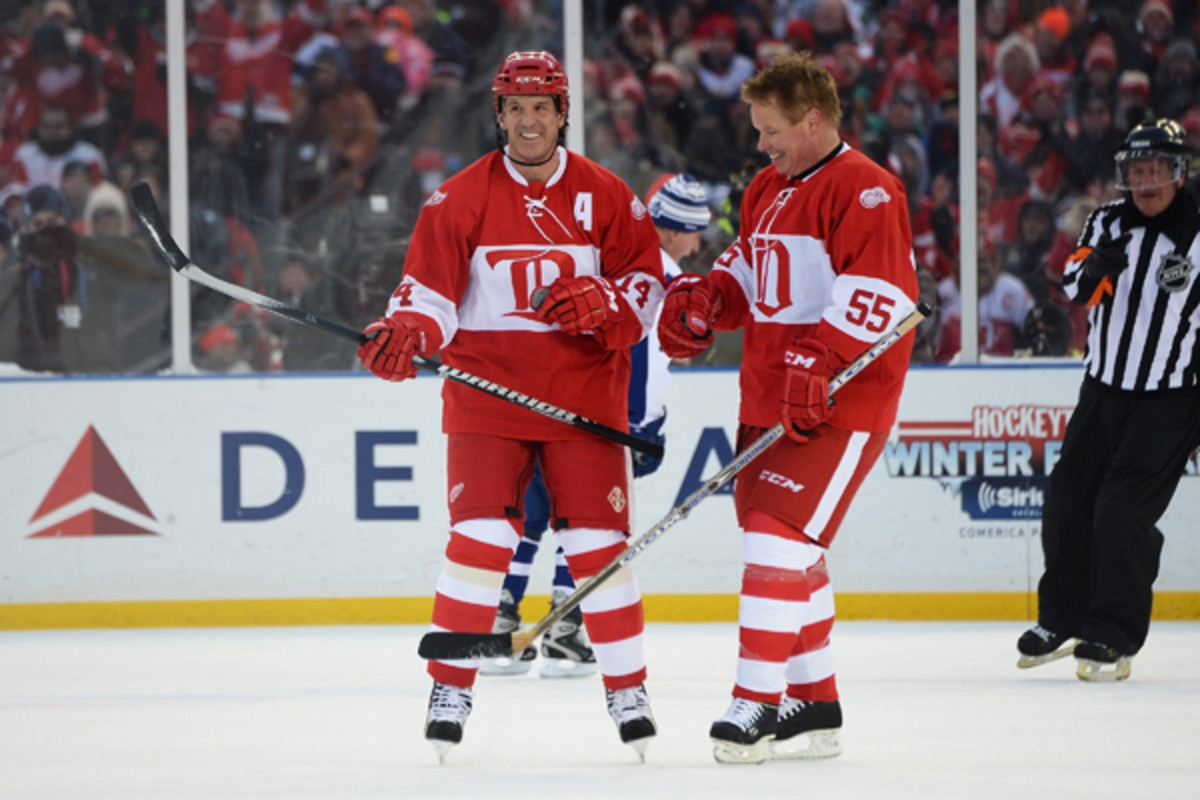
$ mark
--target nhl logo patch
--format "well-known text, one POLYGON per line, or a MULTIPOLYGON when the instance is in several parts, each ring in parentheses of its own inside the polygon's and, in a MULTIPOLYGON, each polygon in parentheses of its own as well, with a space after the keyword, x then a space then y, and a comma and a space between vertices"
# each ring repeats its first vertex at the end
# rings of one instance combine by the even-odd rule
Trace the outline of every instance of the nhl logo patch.
POLYGON ((626 499, 624 493, 620 487, 614 486, 606 498, 616 513, 620 513, 626 506, 626 499))
POLYGON ((1185 290, 1189 283, 1190 276, 1194 268, 1192 262, 1185 256, 1174 253, 1169 253, 1163 257, 1156 271, 1155 278, 1159 287, 1165 291, 1173 293, 1185 290))

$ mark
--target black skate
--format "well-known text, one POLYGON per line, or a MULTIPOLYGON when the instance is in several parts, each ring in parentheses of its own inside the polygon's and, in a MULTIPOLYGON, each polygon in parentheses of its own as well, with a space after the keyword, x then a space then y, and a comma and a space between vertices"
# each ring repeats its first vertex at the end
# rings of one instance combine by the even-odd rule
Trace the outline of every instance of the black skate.
MULTIPOLYGON (((537 657, 537 650, 533 645, 529 645, 518 655, 507 656, 484 659, 480 665, 479 672, 483 675, 495 676, 518 675, 527 673, 532 668, 532 661, 537 657)), ((520 630, 522 621, 510 590, 504 589, 501 595, 501 600, 493 627, 493 634, 515 633, 520 630)))
POLYGON ((1026 669, 1041 665, 1071 655, 1076 641, 1071 637, 1060 635, 1045 628, 1039 624, 1023 633, 1017 643, 1017 648, 1021 655, 1017 663, 1018 668, 1026 669))
POLYGON ((622 742, 632 746, 644 763, 646 747, 650 739, 656 735, 656 725, 649 703, 648 694, 643 684, 632 688, 617 690, 606 690, 606 697, 608 712, 617 726, 622 742))
POLYGON ((774 741, 770 746, 770 757, 779 760, 832 758, 841 754, 840 731, 842 724, 842 713, 839 700, 808 702, 785 696, 780 704, 778 723, 774 741))
POLYGON ((774 704, 762 703, 735 697, 726 713, 712 724, 709 734, 714 746, 713 756, 716 761, 723 764, 760 764, 769 758, 771 741, 776 733, 778 707, 774 704))
MULTIPOLYGON (((585 631, 581 609, 576 607, 550 629, 543 637, 541 648, 544 661, 539 674, 544 678, 584 677, 596 674, 598 667, 595 656, 585 631)), ((552 609, 561 604, 570 594, 555 591, 552 609)))
POLYGON ((425 738, 432 743, 439 759, 439 763, 444 764, 446 756, 452 746, 461 743, 465 722, 472 709, 473 690, 435 682, 429 700, 425 731, 425 738))
POLYGON ((1091 682, 1113 682, 1127 679, 1131 673, 1132 654, 1122 652, 1113 647, 1098 642, 1082 641, 1073 649, 1077 664, 1076 674, 1079 679, 1091 682))

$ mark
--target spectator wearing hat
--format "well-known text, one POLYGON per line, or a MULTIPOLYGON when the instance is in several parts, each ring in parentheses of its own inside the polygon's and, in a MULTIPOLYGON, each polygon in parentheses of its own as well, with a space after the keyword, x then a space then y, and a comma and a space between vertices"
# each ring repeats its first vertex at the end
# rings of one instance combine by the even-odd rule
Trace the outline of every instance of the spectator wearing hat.
POLYGON ((634 73, 628 73, 610 85, 608 101, 617 146, 627 154, 629 167, 617 173, 637 192, 644 192, 650 184, 655 174, 682 169, 684 164, 684 156, 678 151, 653 135, 652 122, 643 85, 634 73))
POLYGON ((1158 71, 1155 76, 1152 94, 1152 104, 1155 114, 1175 118, 1180 117, 1189 108, 1200 102, 1200 60, 1197 56, 1196 42, 1186 39, 1179 39, 1172 42, 1165 50, 1158 71))
POLYGON ((832 53, 839 46, 846 43, 857 44, 860 21, 856 8, 844 0, 817 0, 812 6, 811 18, 815 41, 814 54, 819 55, 832 53))
POLYGON ((741 85, 754 74, 756 68, 753 60, 737 51, 737 28, 733 17, 726 14, 710 14, 701 20, 696 29, 696 35, 699 57, 695 69, 699 87, 708 98, 708 105, 712 110, 717 111, 737 101, 741 85))
POLYGON ((692 100, 692 95, 684 83, 691 77, 670 61, 663 60, 654 63, 647 74, 645 85, 651 135, 665 146, 678 153, 682 153, 696 120, 697 112, 692 100))
POLYGON ((1136 25, 1140 38, 1141 51, 1149 58, 1145 71, 1152 74, 1161 62, 1170 43, 1175 37, 1174 13, 1168 0, 1144 0, 1136 16, 1136 25))
POLYGON ((106 127, 109 120, 108 105, 110 90, 123 88, 129 70, 123 58, 116 57, 95 37, 75 27, 75 13, 68 2, 52 2, 43 7, 43 15, 30 34, 29 47, 13 62, 13 75, 31 102, 29 119, 38 119, 44 106, 52 104, 66 109, 77 128, 77 135, 98 146, 106 146, 106 127))
POLYGON ((1069 86, 1078 65, 1067 46, 1067 40, 1071 31, 1071 20, 1066 10, 1058 7, 1048 7, 1038 15, 1034 35, 1034 41, 1041 66, 1040 73, 1053 79, 1060 88, 1065 89, 1069 86))
POLYGON ((1033 45, 1021 34, 1013 33, 1003 40, 997 50, 995 60, 995 75, 980 88, 979 103, 981 112, 990 114, 996 121, 1001 134, 1009 126, 1020 110, 1021 97, 1040 69, 1040 61, 1033 45))
POLYGON ((298 96, 296 110, 287 131, 288 153, 285 169, 285 214, 291 215, 302 209, 308 212, 325 211, 332 205, 341 205, 364 185, 364 170, 369 167, 376 153, 380 137, 380 122, 370 97, 349 80, 346 50, 330 47, 318 54, 298 96), (319 197, 324 199, 316 209, 311 205, 319 197))
POLYGON ((404 75, 405 87, 400 97, 397 113, 408 111, 416 105, 427 82, 434 62, 434 51, 415 34, 411 17, 404 9, 397 6, 390 6, 380 10, 375 18, 374 41, 387 48, 390 58, 392 53, 404 75))
POLYGON ((782 40, 789 45, 793 52, 813 51, 816 46, 816 37, 811 23, 808 19, 799 16, 790 19, 781 34, 782 40))
POLYGON ((622 6, 611 47, 610 56, 618 59, 626 69, 633 72, 640 78, 644 78, 654 63, 665 58, 667 53, 661 30, 652 16, 638 5, 633 3, 622 6))
POLYGON ((1097 91, 1102 92, 1111 98, 1115 98, 1117 78, 1119 74, 1117 52, 1113 37, 1108 32, 1101 32, 1094 35, 1088 45, 1081 63, 1081 71, 1074 76, 1067 100, 1069 116, 1079 120, 1086 97, 1097 91))
POLYGON ((340 69, 344 78, 367 96, 373 105, 377 122, 386 128, 391 125, 407 86, 405 74, 400 64, 398 55, 375 40, 374 19, 366 8, 355 7, 347 14, 341 39, 344 62, 340 69))
POLYGON ((1062 189, 1061 185, 1070 146, 1070 137, 1063 101, 1064 91, 1050 76, 1040 73, 1030 84, 1022 98, 1021 111, 1001 139, 1001 149, 1011 158, 1022 165, 1036 195, 1041 198, 1053 200, 1062 189), (1037 164, 1036 173, 1032 167, 1037 164))
POLYGON ((1019 31, 1020 19, 1017 0, 985 0, 981 10, 978 28, 978 64, 977 71, 980 82, 985 83, 995 76, 997 62, 996 57, 1000 46, 1010 35, 1019 31))
POLYGON ((213 325, 200 336, 198 341, 197 364, 200 369, 212 372, 236 374, 252 372, 251 367, 243 357, 241 344, 238 334, 232 325, 222 323, 213 325))
POLYGON ((1149 76, 1139 70, 1125 70, 1118 76, 1114 125, 1117 130, 1123 134, 1145 121, 1154 120, 1158 115, 1151 109, 1151 82, 1149 76))
POLYGON ((149 372, 164 368, 170 362, 169 345, 163 336, 163 322, 169 314, 170 298, 169 275, 152 255, 145 237, 133 235, 127 199, 123 191, 111 182, 103 181, 91 188, 80 219, 82 234, 78 238, 77 260, 82 282, 86 289, 86 305, 78 334, 64 342, 64 365, 69 372, 149 372))

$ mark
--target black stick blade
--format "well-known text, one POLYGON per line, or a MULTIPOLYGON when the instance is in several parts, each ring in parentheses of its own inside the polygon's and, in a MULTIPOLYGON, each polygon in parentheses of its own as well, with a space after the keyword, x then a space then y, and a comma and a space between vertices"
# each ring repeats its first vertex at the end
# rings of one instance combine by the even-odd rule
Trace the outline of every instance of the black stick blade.
POLYGON ((142 180, 133 184, 130 188, 131 201, 135 215, 145 228, 170 266, 177 271, 181 271, 190 264, 190 260, 178 246, 170 234, 166 224, 162 217, 149 185, 142 180))
POLYGON ((458 633, 454 632, 430 632, 423 636, 419 644, 418 655, 427 660, 451 660, 485 658, 494 658, 511 656, 513 652, 511 633, 493 634, 458 633))

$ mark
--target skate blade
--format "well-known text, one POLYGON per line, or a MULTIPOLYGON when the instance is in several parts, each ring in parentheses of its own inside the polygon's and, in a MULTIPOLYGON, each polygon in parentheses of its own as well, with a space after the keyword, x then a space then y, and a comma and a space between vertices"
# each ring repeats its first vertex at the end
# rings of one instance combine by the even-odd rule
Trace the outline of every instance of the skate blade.
POLYGON ((439 764, 444 766, 450 750, 454 747, 455 743, 442 740, 431 740, 430 741, 438 758, 439 764))
POLYGON ((810 760, 832 758, 842 754, 842 746, 840 742, 840 729, 824 729, 811 731, 781 740, 773 740, 769 749, 770 757, 775 760, 810 760))
POLYGON ((591 676, 598 672, 598 664, 594 662, 579 662, 567 659, 554 659, 544 661, 539 673, 542 678, 575 678, 591 676))
POLYGON ((524 661, 514 658, 486 659, 479 667, 479 674, 489 676, 503 676, 522 675, 528 673, 532 667, 532 660, 524 661))
POLYGON ((1017 663, 1017 667, 1023 669, 1027 669, 1058 660, 1073 654, 1077 641, 1078 640, 1072 639, 1066 642, 1062 647, 1050 653, 1038 656, 1021 655, 1017 663))
POLYGON ((1114 663, 1101 662, 1085 659, 1079 659, 1076 674, 1079 679, 1088 682, 1114 682, 1127 679, 1131 673, 1131 657, 1121 657, 1114 663))
POLYGON ((739 765, 746 764, 755 765, 764 763, 770 756, 772 737, 766 737, 753 744, 743 744, 713 738, 713 757, 718 763, 725 764, 739 765))
POLYGON ((1017 669, 1029 669, 1032 667, 1039 667, 1052 661, 1057 661, 1075 653, 1075 642, 1073 640, 1054 651, 1042 656, 1028 656, 1022 655, 1016 662, 1017 669))
POLYGON ((648 744, 653 737, 644 737, 644 738, 631 741, 627 743, 637 754, 641 763, 645 763, 648 744))

